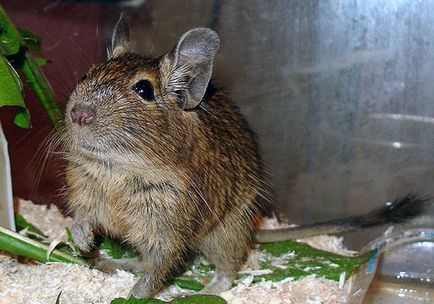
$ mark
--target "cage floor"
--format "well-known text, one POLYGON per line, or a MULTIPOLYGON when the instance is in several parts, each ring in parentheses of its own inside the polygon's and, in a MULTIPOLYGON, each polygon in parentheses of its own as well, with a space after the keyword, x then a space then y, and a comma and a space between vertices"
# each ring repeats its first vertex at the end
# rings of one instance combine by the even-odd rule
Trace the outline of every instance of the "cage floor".
MULTIPOLYGON (((55 263, 30 265, 18 263, 18 261, 5 255, 0 255, 0 304, 40 304, 54 304, 58 295, 61 291, 60 303, 110 303, 112 299, 119 297, 126 297, 137 279, 134 274, 120 270, 113 274, 108 274, 85 266, 55 263)), ((289 278, 279 282, 264 281, 256 283, 253 282, 253 276, 247 276, 232 289, 221 294, 230 304, 261 304, 270 303, 277 304, 308 303, 346 303, 345 291, 338 288, 338 282, 312 276, 297 280, 289 278)), ((71 225, 71 218, 64 218, 56 207, 39 206, 23 201, 20 205, 20 212, 28 221, 47 233, 51 239, 65 239, 64 227, 71 225)), ((343 254, 349 253, 342 245, 342 240, 336 237, 326 236, 321 236, 306 240, 310 245, 322 249, 343 254)), ((177 295, 192 293, 175 286, 171 286, 159 295, 159 299, 168 300, 177 295)), ((254 265, 254 251, 248 262, 254 265)))

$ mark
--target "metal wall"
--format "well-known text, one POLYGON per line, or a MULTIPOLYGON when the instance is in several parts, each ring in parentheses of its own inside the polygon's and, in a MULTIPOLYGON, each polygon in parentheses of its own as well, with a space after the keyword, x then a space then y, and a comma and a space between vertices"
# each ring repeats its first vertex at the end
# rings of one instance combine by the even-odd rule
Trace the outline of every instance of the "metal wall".
POLYGON ((145 53, 160 54, 170 48, 182 32, 194 26, 211 26, 221 35, 222 45, 217 57, 214 75, 217 81, 224 85, 248 118, 257 134, 271 180, 275 187, 275 198, 291 219, 297 221, 311 221, 364 212, 406 192, 415 191, 432 194, 434 182, 434 85, 434 1, 380 1, 370 0, 348 1, 146 1, 143 9, 127 9, 134 26, 133 35, 139 49, 145 53))

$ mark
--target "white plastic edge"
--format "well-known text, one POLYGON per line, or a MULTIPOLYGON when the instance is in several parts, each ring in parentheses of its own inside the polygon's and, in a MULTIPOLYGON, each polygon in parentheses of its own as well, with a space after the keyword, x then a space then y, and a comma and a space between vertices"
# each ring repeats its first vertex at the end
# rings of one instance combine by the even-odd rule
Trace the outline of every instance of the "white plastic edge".
POLYGON ((10 163, 8 151, 8 146, 6 138, 4 135, 2 127, 0 121, 0 225, 9 229, 16 231, 14 216, 13 203, 12 184, 10 163))

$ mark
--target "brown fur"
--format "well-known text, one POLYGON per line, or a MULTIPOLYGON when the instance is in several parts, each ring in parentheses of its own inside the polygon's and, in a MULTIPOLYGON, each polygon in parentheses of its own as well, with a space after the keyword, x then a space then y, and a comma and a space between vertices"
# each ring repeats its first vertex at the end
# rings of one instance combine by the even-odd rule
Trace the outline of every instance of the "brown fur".
POLYGON ((75 105, 93 105, 96 109, 96 117, 93 123, 85 127, 74 124, 67 118, 65 140, 69 164, 67 170, 67 195, 70 207, 78 220, 73 232, 82 248, 88 250, 92 242, 92 235, 88 229, 96 229, 125 241, 136 249, 141 256, 139 269, 145 274, 131 291, 135 297, 148 297, 154 295, 173 270, 183 265, 185 253, 192 250, 202 253, 217 269, 216 280, 207 292, 215 292, 228 288, 242 264, 251 245, 253 217, 258 214, 257 199, 262 190, 261 166, 257 150, 248 126, 231 100, 221 91, 210 85, 200 105, 193 110, 185 111, 180 107, 171 69, 167 56, 152 61, 130 53, 124 53, 92 68, 85 79, 78 84, 68 103, 67 114, 75 105), (156 102, 148 102, 141 99, 131 88, 139 79, 148 79, 155 89, 156 102))

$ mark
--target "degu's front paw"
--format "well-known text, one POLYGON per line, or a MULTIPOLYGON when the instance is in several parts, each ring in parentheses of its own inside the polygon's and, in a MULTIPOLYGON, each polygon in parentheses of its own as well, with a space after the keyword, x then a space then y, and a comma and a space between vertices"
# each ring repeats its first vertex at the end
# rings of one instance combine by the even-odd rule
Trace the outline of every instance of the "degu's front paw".
POLYGON ((114 273, 117 271, 118 267, 118 266, 115 261, 108 259, 100 257, 95 259, 92 262, 93 266, 98 269, 107 273, 114 273))
POLYGON ((71 231, 74 242, 79 246, 82 251, 87 252, 91 251, 91 250, 93 246, 94 239, 94 235, 92 230, 92 226, 87 222, 83 222, 79 221, 73 224, 71 228, 71 231))

